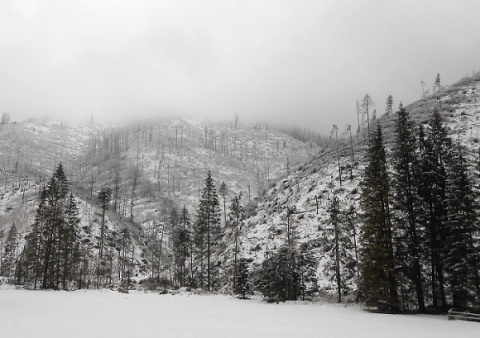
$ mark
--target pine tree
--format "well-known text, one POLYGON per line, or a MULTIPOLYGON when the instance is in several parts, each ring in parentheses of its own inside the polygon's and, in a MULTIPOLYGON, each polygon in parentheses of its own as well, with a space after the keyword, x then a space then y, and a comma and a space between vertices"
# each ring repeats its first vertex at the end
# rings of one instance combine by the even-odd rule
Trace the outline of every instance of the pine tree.
POLYGON ((236 281, 235 285, 236 285, 235 293, 240 295, 240 299, 247 299, 247 295, 254 293, 253 292, 253 287, 250 281, 249 265, 253 260, 250 258, 240 258, 238 261, 238 274, 235 275, 236 281))
POLYGON ((393 110, 393 102, 394 102, 392 94, 387 97, 386 106, 385 112, 387 116, 388 115, 392 114, 393 110))
POLYGON ((25 282, 32 283, 35 290, 39 283, 43 289, 50 288, 58 289, 61 283, 67 289, 67 282, 72 277, 72 273, 75 269, 76 259, 79 244, 77 236, 78 230, 78 215, 72 194, 68 199, 68 183, 61 162, 48 184, 42 191, 39 200, 34 224, 30 233, 26 237, 26 242, 19 267, 22 272, 18 279, 22 276, 25 282))
MULTIPOLYGON (((358 222, 359 224, 359 218, 356 209, 354 205, 350 205, 345 209, 343 213, 343 217, 345 220, 345 226, 346 236, 353 240, 352 245, 353 243, 354 260, 351 264, 351 267, 356 276, 356 281, 357 289, 360 281, 359 262, 358 232, 359 230, 358 222)), ((356 291, 358 294, 358 288, 356 291)))
POLYGON ((367 120, 367 132, 369 136, 370 134, 370 110, 371 108, 374 104, 374 102, 368 93, 367 93, 362 100, 361 106, 364 116, 366 116, 367 120))
POLYGON ((461 148, 458 144, 449 154, 447 161, 448 174, 446 184, 446 216, 445 228, 446 232, 445 243, 445 258, 444 265, 449 284, 453 302, 453 307, 459 308, 478 307, 480 294, 479 273, 478 269, 479 259, 478 247, 475 243, 479 233, 478 218, 478 206, 461 148))
POLYGON ((345 292, 347 280, 351 280, 355 275, 352 271, 355 265, 355 261, 351 253, 354 246, 352 242, 352 235, 348 228, 348 224, 345 219, 340 204, 338 197, 334 194, 330 201, 329 210, 330 217, 328 222, 323 229, 323 251, 330 259, 330 263, 327 263, 325 273, 336 285, 337 289, 337 301, 342 302, 342 296, 345 292))
POLYGON ((265 259, 262 263, 258 276, 257 287, 268 300, 284 301, 291 300, 295 300, 301 295, 303 300, 317 290, 317 282, 316 273, 318 261, 313 255, 310 243, 302 243, 299 249, 291 251, 288 245, 284 245, 275 253, 268 252, 265 259))
POLYGON ((238 265, 239 243, 239 239, 245 217, 245 211, 241 203, 241 197, 242 197, 241 193, 233 198, 231 202, 230 207, 225 238, 229 243, 233 244, 234 259, 233 270, 233 285, 232 290, 237 290, 236 282, 237 282, 238 265))
POLYGON ((8 231, 1 258, 2 259, 1 264, 1 268, 0 275, 4 276, 11 279, 14 275, 15 265, 17 257, 17 249, 19 238, 17 230, 15 223, 13 223, 8 231))
POLYGON ((178 260, 179 256, 180 247, 179 242, 179 236, 178 236, 180 228, 179 227, 179 218, 177 210, 175 206, 170 209, 169 223, 170 223, 172 237, 172 252, 173 272, 174 270, 173 277, 174 275, 173 282, 173 286, 176 286, 177 280, 180 280, 180 265, 178 260))
POLYGON ((271 300, 283 301, 290 300, 296 300, 299 293, 298 275, 296 269, 296 259, 295 252, 290 251, 289 246, 282 246, 277 253, 271 255, 264 260, 260 273, 258 286, 264 296, 271 300))
MULTIPOLYGON (((203 263, 204 254, 206 257, 207 290, 211 290, 213 286, 213 282, 216 276, 216 267, 212 262, 212 256, 215 255, 217 247, 220 243, 222 235, 220 224, 220 211, 218 198, 212 176, 210 171, 208 171, 197 214, 196 235, 196 241, 200 256, 201 262, 203 263)), ((201 266, 201 274, 200 279, 202 288, 203 286, 203 266, 201 266)))
POLYGON ((425 230, 426 254, 428 258, 431 291, 432 297, 432 304, 435 308, 440 304, 441 308, 446 308, 446 300, 444 271, 445 245, 445 227, 446 211, 445 207, 446 171, 445 159, 450 151, 451 143, 447 136, 447 132, 443 124, 443 120, 439 112, 435 110, 429 122, 428 134, 420 127, 419 135, 420 169, 417 180, 418 184, 418 192, 421 199, 422 212, 420 219, 425 230))
POLYGON ((396 255, 397 261, 402 267, 405 277, 413 283, 416 294, 417 305, 420 312, 425 312, 425 304, 422 281, 423 277, 421 266, 421 254, 420 250, 424 247, 422 241, 422 230, 420 225, 418 213, 419 199, 417 190, 418 184, 415 179, 418 178, 419 164, 416 153, 417 149, 417 142, 414 132, 414 126, 406 109, 402 108, 397 114, 397 118, 395 122, 395 140, 393 154, 392 153, 393 167, 392 184, 395 191, 394 197, 392 202, 395 215, 395 222, 398 235, 396 255))
POLYGON ((388 174, 385 149, 383 143, 383 136, 381 127, 378 122, 376 130, 371 138, 367 154, 368 165, 365 169, 364 178, 361 184, 362 188, 361 205, 363 210, 362 245, 362 292, 368 303, 376 304, 380 302, 385 302, 389 308, 397 309, 399 304, 398 300, 397 279, 395 271, 392 225, 390 211, 390 180, 388 174))
POLYGON ((318 259, 314 256, 312 248, 312 243, 307 242, 301 244, 298 251, 298 256, 296 260, 297 264, 296 271, 297 271, 298 279, 299 291, 304 302, 307 297, 313 296, 314 292, 318 291, 317 278, 317 273, 318 259))
POLYGON ((81 257, 80 246, 80 240, 78 232, 78 228, 80 223, 79 213, 73 194, 70 193, 66 207, 64 227, 61 236, 61 243, 60 252, 62 261, 61 264, 61 269, 63 270, 62 277, 62 282, 64 290, 68 289, 69 283, 72 279, 78 278, 77 271, 77 267, 79 266, 81 257))
POLYGON ((97 196, 98 203, 102 211, 102 215, 100 232, 99 255, 100 264, 102 263, 103 257, 106 227, 106 222, 105 215, 106 217, 106 212, 109 208, 109 204, 111 199, 112 190, 108 187, 102 187, 97 196))
POLYGON ((192 232, 190 219, 187 207, 183 205, 179 218, 179 224, 176 241, 178 249, 177 252, 177 258, 179 266, 179 279, 181 287, 187 285, 187 279, 190 280, 189 285, 191 285, 191 278, 187 272, 187 259, 190 264, 190 271, 192 271, 193 259, 193 251, 192 232))
POLYGON ((219 192, 223 199, 223 204, 224 222, 225 227, 227 223, 226 202, 227 190, 227 186, 223 180, 220 186, 219 192))
POLYGON ((330 223, 333 228, 333 258, 334 262, 335 278, 337 286, 338 302, 341 302, 342 289, 341 284, 341 278, 340 267, 341 263, 340 254, 340 246, 339 242, 340 232, 340 210, 338 197, 334 196, 331 200, 329 211, 330 215, 330 223))

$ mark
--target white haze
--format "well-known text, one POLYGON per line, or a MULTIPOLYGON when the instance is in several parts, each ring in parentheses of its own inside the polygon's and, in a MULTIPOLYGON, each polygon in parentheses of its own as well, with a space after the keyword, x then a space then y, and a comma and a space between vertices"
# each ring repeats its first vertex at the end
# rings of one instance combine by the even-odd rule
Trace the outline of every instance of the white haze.
POLYGON ((480 67, 480 21, 478 17, 480 2, 475 0, 445 1, 392 1, 372 0, 358 1, 260 0, 160 1, 88 0, 76 1, 54 0, 2 0, 0 6, 0 112, 9 112, 13 120, 36 115, 47 115, 56 119, 86 121, 93 115, 98 122, 119 121, 142 117, 180 115, 229 120, 237 113, 242 121, 250 120, 294 124, 325 133, 329 132, 333 125, 356 124, 355 102, 368 92, 376 102, 378 114, 383 112, 387 95, 393 95, 396 108, 401 100, 406 104, 421 97, 421 80, 430 88, 439 72, 444 84, 452 83, 480 67))

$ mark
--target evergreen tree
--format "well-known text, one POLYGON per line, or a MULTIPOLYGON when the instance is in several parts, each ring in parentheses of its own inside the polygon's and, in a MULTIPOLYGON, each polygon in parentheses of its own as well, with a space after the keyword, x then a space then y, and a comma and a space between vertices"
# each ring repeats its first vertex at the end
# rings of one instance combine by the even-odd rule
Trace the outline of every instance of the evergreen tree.
POLYGON ((81 257, 80 244, 80 240, 78 232, 80 221, 78 209, 74 197, 72 193, 70 193, 66 207, 64 227, 63 227, 61 235, 61 245, 59 249, 61 255, 61 259, 62 281, 63 288, 67 289, 70 282, 72 280, 79 277, 77 274, 77 269, 79 265, 81 257))
POLYGON ((17 257, 17 248, 19 239, 17 229, 15 223, 13 223, 8 231, 1 258, 1 268, 0 275, 4 276, 11 279, 14 275, 15 265, 17 257))
POLYGON ((187 266, 187 259, 190 264, 190 271, 192 271, 193 259, 193 251, 192 232, 190 219, 187 207, 183 205, 179 218, 179 226, 176 239, 177 245, 177 257, 179 268, 179 279, 180 285, 184 286, 187 285, 187 280, 190 280, 189 286, 191 282, 191 278, 188 273, 187 266))
POLYGON ((397 233, 397 249, 396 251, 397 263, 402 266, 401 270, 406 278, 411 281, 414 286, 418 308, 420 312, 425 312, 425 303, 423 291, 421 261, 421 251, 423 247, 422 238, 422 230, 420 225, 418 213, 419 201, 416 178, 418 178, 419 164, 416 153, 417 149, 417 142, 414 132, 414 126, 406 109, 402 108, 397 114, 397 118, 395 122, 395 139, 394 148, 392 156, 393 162, 393 168, 392 183, 395 192, 392 203, 394 208, 397 233))
POLYGON ((206 286, 207 290, 211 290, 213 286, 213 282, 216 277, 216 271, 219 264, 212 264, 212 256, 216 254, 216 250, 221 241, 222 233, 220 225, 220 211, 218 197, 210 170, 208 172, 197 213, 196 236, 196 243, 199 250, 198 252, 202 263, 201 268, 200 284, 203 288, 203 262, 204 254, 206 257, 206 272, 207 282, 206 286))
POLYGON ((393 110, 393 102, 394 102, 392 94, 387 97, 386 106, 385 112, 387 116, 388 115, 392 114, 393 110))
POLYGON ((223 199, 223 205, 224 221, 225 227, 227 223, 226 203, 227 190, 227 186, 223 180, 220 186, 219 192, 223 199))
POLYGON ((312 296, 314 292, 318 291, 317 278, 317 271, 318 261, 315 257, 313 253, 312 247, 312 243, 308 242, 301 244, 299 248, 298 257, 296 261, 297 263, 297 268, 296 268, 298 276, 299 291, 304 302, 307 296, 308 297, 312 296))
POLYGON ((250 258, 240 258, 238 261, 238 274, 235 275, 236 281, 235 285, 236 285, 235 293, 240 295, 240 299, 247 299, 247 295, 252 294, 253 292, 253 288, 251 282, 250 283, 249 265, 253 260, 250 258))
POLYGON ((105 235, 106 229, 106 222, 105 215, 106 217, 106 212, 109 208, 109 204, 111 199, 112 190, 108 187, 102 187, 97 196, 98 203, 102 211, 101 227, 100 232, 99 255, 100 265, 103 258, 104 245, 105 239, 106 233, 105 235))
POLYGON ((229 243, 233 244, 234 261, 233 268, 233 285, 232 290, 237 290, 236 282, 237 282, 238 265, 239 243, 239 239, 245 217, 245 211, 241 203, 241 197, 242 197, 241 193, 233 198, 230 205, 229 216, 228 214, 229 219, 227 224, 226 235, 226 239, 229 243))
POLYGON ((439 306, 445 309, 446 305, 446 300, 444 271, 445 245, 445 227, 446 211, 445 207, 446 171, 445 159, 450 151, 451 143, 447 136, 447 132, 443 124, 443 120, 439 112, 435 110, 430 120, 427 133, 420 127, 419 135, 420 169, 418 175, 418 192, 421 202, 421 215, 419 216, 425 230, 426 254, 428 258, 429 273, 431 280, 432 305, 435 307, 439 306))
POLYGON ((300 294, 303 300, 317 290, 317 282, 316 275, 317 261, 314 257, 309 243, 303 243, 298 250, 291 251, 287 245, 283 246, 275 253, 268 253, 260 268, 257 285, 262 294, 270 300, 282 301, 291 300, 296 300, 300 294))
POLYGON ((283 301, 290 300, 296 300, 300 290, 299 291, 298 275, 296 269, 296 260, 295 253, 290 251, 289 246, 282 246, 277 253, 271 255, 265 259, 262 265, 260 273, 258 286, 264 296, 271 300, 283 301))
POLYGON ((353 260, 350 265, 352 271, 356 276, 356 282, 357 288, 356 293, 358 293, 358 286, 360 282, 359 263, 359 249, 358 244, 359 218, 356 209, 354 205, 351 205, 343 211, 343 217, 345 221, 345 229, 346 235, 350 240, 351 244, 353 244, 353 249, 354 257, 352 257, 353 260))
POLYGON ((355 260, 351 253, 354 248, 352 233, 344 214, 341 209, 340 201, 335 194, 330 200, 329 211, 329 221, 322 230, 322 236, 323 242, 322 247, 322 251, 329 259, 325 267, 325 273, 328 278, 335 283, 337 290, 337 301, 342 302, 342 294, 346 293, 346 285, 347 281, 352 280, 355 276, 355 260))
POLYGON ((179 223, 179 218, 177 210, 175 206, 170 209, 169 223, 171 227, 172 251, 172 258, 174 275, 173 282, 174 287, 176 282, 180 280, 180 263, 178 259, 180 254, 181 249, 179 243, 179 230, 180 232, 179 223))
POLYGON ((450 288, 454 307, 459 308, 478 307, 480 294, 479 273, 478 269, 479 259, 478 247, 475 243, 478 239, 479 230, 477 213, 478 207, 466 164, 459 144, 454 151, 450 152, 447 158, 448 177, 446 183, 446 215, 445 260, 444 265, 450 288))
POLYGON ((22 263, 20 267, 24 281, 32 283, 36 290, 38 282, 43 289, 50 288, 58 289, 61 283, 67 289, 67 281, 71 278, 76 260, 74 256, 78 250, 78 218, 75 204, 72 194, 68 199, 68 183, 61 162, 48 184, 42 191, 39 200, 35 220, 30 234, 26 236, 26 243, 22 257, 22 263))
POLYGON ((361 205, 363 210, 362 245, 362 292, 368 303, 386 302, 390 308, 398 308, 398 299, 397 280, 395 269, 392 226, 390 210, 390 180, 388 174, 385 149, 383 142, 383 135, 379 122, 370 141, 367 153, 367 165, 362 183, 361 205))

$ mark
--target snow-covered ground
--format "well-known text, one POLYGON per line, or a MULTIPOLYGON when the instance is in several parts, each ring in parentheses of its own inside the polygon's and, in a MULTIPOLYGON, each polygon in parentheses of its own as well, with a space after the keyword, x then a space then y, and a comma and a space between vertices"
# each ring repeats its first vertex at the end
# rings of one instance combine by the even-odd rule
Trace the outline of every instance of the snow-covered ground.
POLYGON ((383 338, 418 337, 426 338, 480 337, 480 323, 457 321, 448 321, 446 316, 402 315, 387 315, 368 313, 357 307, 328 304, 291 303, 277 304, 268 304, 257 300, 241 301, 228 296, 191 295, 187 293, 160 295, 151 293, 133 292, 126 294, 110 291, 81 291, 69 292, 10 290, 2 289, 0 293, 0 336, 11 338, 54 337, 82 338, 133 337, 138 338, 161 337, 330 337, 348 338, 355 337, 383 338))

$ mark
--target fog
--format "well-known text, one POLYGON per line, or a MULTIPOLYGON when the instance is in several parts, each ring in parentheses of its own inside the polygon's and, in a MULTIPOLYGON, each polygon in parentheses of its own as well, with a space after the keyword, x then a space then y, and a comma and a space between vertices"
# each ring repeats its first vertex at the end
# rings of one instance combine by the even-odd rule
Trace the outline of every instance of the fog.
POLYGON ((175 115, 232 121, 236 113, 241 120, 296 125, 327 134, 335 123, 341 127, 348 123, 356 126, 356 102, 368 92, 375 102, 378 116, 384 112, 387 95, 393 95, 396 108, 401 100, 405 104, 421 98, 423 80, 430 89, 438 72, 444 84, 453 83, 480 67, 480 1, 384 1, 380 0, 350 1, 287 0, 131 1, 1 0, 0 5, 0 111, 9 113, 14 121, 34 116, 48 116, 60 120, 89 121, 91 114, 97 122, 120 122, 133 118, 175 115))

